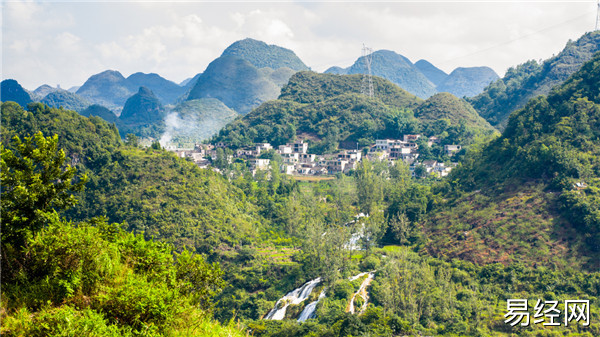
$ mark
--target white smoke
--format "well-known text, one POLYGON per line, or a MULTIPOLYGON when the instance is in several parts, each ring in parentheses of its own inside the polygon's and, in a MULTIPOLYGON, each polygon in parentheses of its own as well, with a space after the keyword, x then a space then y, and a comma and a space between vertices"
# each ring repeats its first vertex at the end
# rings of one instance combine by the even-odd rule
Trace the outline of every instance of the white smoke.
POLYGON ((164 119, 165 127, 165 131, 160 138, 159 142, 163 148, 167 148, 171 146, 171 142, 173 138, 173 136, 179 133, 181 128, 186 124, 179 116, 178 112, 170 112, 164 119))
POLYGON ((165 129, 159 140, 162 147, 168 149, 172 149, 184 147, 193 147, 195 143, 199 143, 212 137, 228 123, 235 119, 237 114, 230 110, 222 103, 215 99, 203 99, 203 101, 186 103, 182 104, 180 110, 176 108, 167 114, 164 120, 165 129))

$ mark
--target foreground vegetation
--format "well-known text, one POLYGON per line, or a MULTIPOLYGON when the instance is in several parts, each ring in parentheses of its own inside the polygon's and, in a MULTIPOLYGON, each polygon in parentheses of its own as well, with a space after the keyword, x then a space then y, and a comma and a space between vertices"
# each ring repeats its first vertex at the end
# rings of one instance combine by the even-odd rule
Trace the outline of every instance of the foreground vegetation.
POLYGON ((60 217, 58 210, 77 204, 72 193, 82 189, 88 177, 78 174, 73 167, 64 165, 65 153, 58 149, 58 136, 45 138, 41 132, 21 140, 17 135, 8 148, 1 147, 2 219, 3 232, 2 239, 2 334, 8 336, 88 335, 103 336, 226 336, 243 334, 231 327, 225 329, 210 321, 209 311, 213 306, 212 297, 224 286, 219 265, 206 263, 202 256, 185 251, 174 253, 173 247, 167 243, 147 241, 141 236, 124 231, 119 224, 108 224, 104 218, 93 218, 76 224, 60 217))

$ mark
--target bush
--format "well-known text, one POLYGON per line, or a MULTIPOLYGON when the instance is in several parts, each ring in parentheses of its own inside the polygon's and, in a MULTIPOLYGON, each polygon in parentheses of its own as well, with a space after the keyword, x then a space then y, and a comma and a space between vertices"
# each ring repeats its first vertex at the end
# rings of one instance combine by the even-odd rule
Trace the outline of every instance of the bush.
POLYGON ((90 309, 84 309, 80 310, 69 306, 62 307, 43 310, 34 316, 27 309, 23 308, 16 312, 14 316, 10 316, 3 320, 2 336, 22 336, 37 337, 54 336, 58 337, 65 336, 124 336, 115 325, 109 325, 102 315, 90 309))

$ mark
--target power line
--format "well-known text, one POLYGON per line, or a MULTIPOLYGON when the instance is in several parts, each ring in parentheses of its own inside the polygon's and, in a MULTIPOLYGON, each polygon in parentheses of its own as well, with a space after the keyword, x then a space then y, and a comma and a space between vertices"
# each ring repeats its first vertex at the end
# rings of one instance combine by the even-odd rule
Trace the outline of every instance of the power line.
MULTIPOLYGON (((585 13, 578 16, 559 23, 551 26, 546 27, 536 31, 518 37, 489 47, 478 50, 468 54, 456 57, 439 62, 438 64, 442 64, 460 59, 491 50, 501 46, 507 45, 519 40, 538 34, 545 31, 550 30, 563 25, 580 19, 590 14, 590 11, 585 13)), ((597 21, 596 25, 598 30, 600 25, 597 21)))
POLYGON ((600 29, 600 0, 598 0, 598 10, 596 12, 596 28, 594 28, 594 31, 596 31, 600 29))

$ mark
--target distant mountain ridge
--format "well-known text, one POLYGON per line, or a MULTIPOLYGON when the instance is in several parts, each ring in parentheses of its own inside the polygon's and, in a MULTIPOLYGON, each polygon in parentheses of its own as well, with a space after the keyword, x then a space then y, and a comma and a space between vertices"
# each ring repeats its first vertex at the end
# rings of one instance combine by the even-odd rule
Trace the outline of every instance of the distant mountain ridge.
POLYGON ((550 93, 551 88, 561 83, 578 70, 582 64, 590 60, 600 49, 600 31, 586 33, 576 41, 569 41, 563 50, 557 55, 544 61, 540 64, 533 60, 509 69, 504 77, 492 83, 479 95, 468 100, 482 117, 486 118, 490 123, 500 129, 505 127, 512 112, 524 106, 530 98, 550 93))
POLYGON ((113 70, 108 70, 92 76, 78 89, 76 93, 93 103, 102 105, 116 111, 120 111, 128 98, 135 94, 140 86, 150 88, 160 100, 162 104, 168 104, 172 103, 185 92, 185 89, 173 82, 169 81, 154 73, 146 74, 140 72, 132 74, 126 79, 120 72, 113 70))
MULTIPOLYGON (((209 64, 207 68, 198 79, 196 83, 192 88, 188 96, 187 100, 206 98, 217 98, 230 108, 242 114, 248 113, 254 108, 258 107, 261 103, 271 99, 276 99, 280 92, 280 86, 266 74, 246 60, 235 56, 221 56, 209 64)), ((294 72, 290 70, 289 75, 294 72)))
POLYGON ((130 86, 135 88, 144 87, 151 89, 163 105, 164 104, 171 104, 180 96, 185 92, 185 88, 183 88, 177 84, 162 77, 155 73, 146 74, 141 72, 137 72, 129 76, 126 80, 130 86))
POLYGON ((163 107, 158 98, 150 89, 143 86, 139 88, 138 93, 128 98, 123 108, 121 116, 119 116, 119 120, 129 125, 150 124, 162 120, 165 115, 164 107, 163 107))
POLYGON ((98 105, 94 104, 79 112, 80 115, 87 117, 95 116, 99 117, 103 119, 109 123, 117 123, 118 117, 114 113, 105 107, 98 105))
MULTIPOLYGON (((434 84, 425 77, 412 63, 409 59, 392 51, 386 50, 379 50, 372 53, 371 68, 372 75, 379 76, 388 80, 396 84, 405 90, 421 98, 425 99, 436 93, 434 84)), ((364 57, 360 57, 353 65, 348 68, 344 69, 337 67, 326 70, 325 73, 349 74, 363 74, 367 73, 364 57)))
POLYGON ((74 93, 62 89, 58 89, 50 92, 44 97, 39 101, 52 107, 62 107, 66 109, 75 111, 80 112, 92 104, 84 98, 74 93))
POLYGON ((60 89, 58 89, 46 84, 44 84, 35 89, 33 92, 37 97, 38 98, 40 99, 44 97, 50 93, 56 91, 60 89))
POLYGON ((105 71, 91 76, 76 92, 80 96, 84 97, 93 103, 105 106, 111 109, 120 109, 126 101, 133 93, 126 83, 126 80, 120 72, 113 70, 107 70, 105 71))
MULTIPOLYGON (((420 60, 414 64, 406 57, 389 50, 379 50, 372 53, 371 70, 372 75, 379 76, 389 80, 411 93, 421 98, 425 99, 439 92, 449 92, 458 97, 474 96, 482 92, 487 85, 499 77, 490 67, 483 67, 457 68, 449 75, 426 60, 420 60)), ((367 73, 364 57, 360 57, 351 67, 343 68, 335 66, 328 69, 324 73, 339 74, 363 74, 367 73)))
POLYGON ((500 77, 489 67, 471 67, 467 68, 459 67, 453 71, 437 85, 436 90, 439 92, 448 92, 458 97, 473 97, 480 93, 491 83, 500 77))
POLYGON ((421 59, 414 64, 416 68, 432 82, 436 87, 449 75, 437 67, 436 67, 428 61, 421 59))

